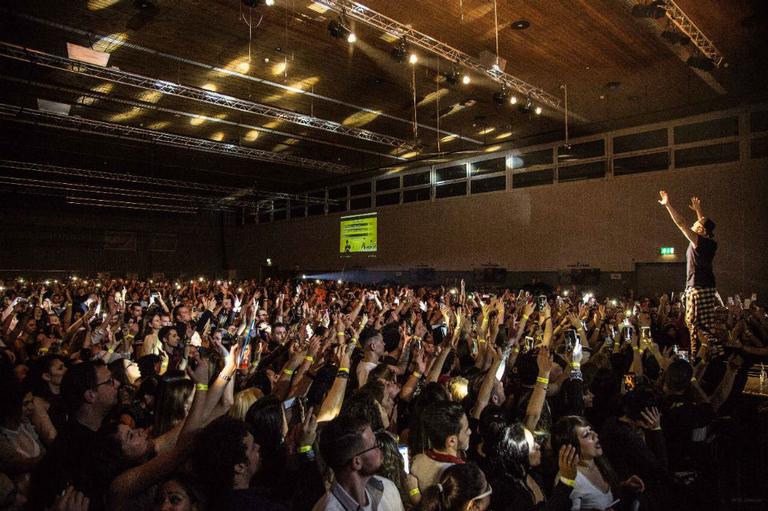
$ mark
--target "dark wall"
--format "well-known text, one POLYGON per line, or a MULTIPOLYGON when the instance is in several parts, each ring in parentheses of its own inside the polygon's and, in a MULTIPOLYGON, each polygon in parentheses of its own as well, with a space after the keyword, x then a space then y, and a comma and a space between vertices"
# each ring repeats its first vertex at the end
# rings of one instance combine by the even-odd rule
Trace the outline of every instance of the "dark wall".
POLYGON ((158 273, 174 276, 186 274, 224 275, 225 255, 221 237, 222 228, 219 213, 187 215, 147 211, 124 211, 105 208, 67 205, 59 198, 43 199, 33 196, 0 194, 0 274, 6 277, 25 275, 33 276, 39 272, 77 272, 81 274, 108 272, 118 275, 133 273, 146 277, 158 273))

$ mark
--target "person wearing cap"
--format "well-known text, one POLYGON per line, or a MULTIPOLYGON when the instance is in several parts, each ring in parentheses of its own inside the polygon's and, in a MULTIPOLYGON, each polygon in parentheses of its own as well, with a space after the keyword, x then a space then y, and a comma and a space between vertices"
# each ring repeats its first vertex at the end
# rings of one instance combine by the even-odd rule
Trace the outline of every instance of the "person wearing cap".
POLYGON ((715 222, 702 214, 700 198, 693 196, 689 207, 697 214, 697 219, 692 226, 688 227, 683 217, 671 204, 666 191, 660 191, 659 204, 665 207, 676 225, 690 242, 686 254, 686 270, 687 276, 685 296, 685 321, 690 331, 691 351, 694 357, 702 347, 707 349, 708 356, 716 356, 723 353, 713 332, 716 322, 715 308, 723 303, 716 290, 713 263, 718 244, 713 237, 715 222))

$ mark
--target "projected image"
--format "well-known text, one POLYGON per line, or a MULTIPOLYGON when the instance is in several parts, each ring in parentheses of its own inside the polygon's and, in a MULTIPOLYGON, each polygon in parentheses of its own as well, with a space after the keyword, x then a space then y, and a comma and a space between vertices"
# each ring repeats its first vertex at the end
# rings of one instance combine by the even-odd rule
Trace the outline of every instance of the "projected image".
POLYGON ((375 253, 377 250, 377 213, 364 214, 341 217, 340 222, 340 253, 375 253))

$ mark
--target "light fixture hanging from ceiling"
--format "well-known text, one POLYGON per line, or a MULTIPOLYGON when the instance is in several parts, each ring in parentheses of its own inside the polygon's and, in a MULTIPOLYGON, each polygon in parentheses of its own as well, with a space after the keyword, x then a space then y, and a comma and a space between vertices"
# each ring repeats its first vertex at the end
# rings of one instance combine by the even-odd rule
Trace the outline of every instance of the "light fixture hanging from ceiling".
POLYGON ((403 37, 397 41, 399 42, 392 49, 390 54, 392 58, 396 61, 401 63, 405 61, 409 46, 405 37, 403 37))

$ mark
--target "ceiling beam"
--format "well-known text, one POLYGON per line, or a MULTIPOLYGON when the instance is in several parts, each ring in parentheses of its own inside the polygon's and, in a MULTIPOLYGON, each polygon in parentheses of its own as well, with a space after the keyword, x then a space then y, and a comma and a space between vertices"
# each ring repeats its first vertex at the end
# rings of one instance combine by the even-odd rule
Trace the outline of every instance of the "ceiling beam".
POLYGON ((191 137, 130 126, 30 109, 19 106, 0 103, 0 117, 16 122, 60 128, 129 140, 148 142, 185 149, 191 149, 252 160, 323 170, 334 173, 342 173, 348 171, 348 167, 343 165, 257 149, 245 148, 240 146, 191 137))
POLYGON ((27 62, 32 64, 135 87, 140 89, 156 91, 166 95, 179 97, 211 105, 254 114, 310 128, 322 130, 349 137, 399 148, 412 149, 415 145, 402 139, 358 128, 346 126, 340 123, 263 104, 241 99, 200 88, 194 87, 123 71, 113 67, 109 68, 91 64, 0 41, 0 57, 27 62))
MULTIPOLYGON (((81 89, 7 76, 0 76, 1 80, 38 87, 50 90, 69 93, 84 97, 160 112, 167 113, 177 116, 184 116, 190 118, 203 118, 207 121, 267 133, 273 135, 289 137, 306 141, 373 155, 400 161, 407 161, 407 159, 398 156, 333 142, 254 125, 212 117, 203 116, 189 112, 163 107, 143 101, 132 100, 115 96, 111 94, 105 94, 85 89, 81 89)), ((73 103, 83 107, 91 106, 83 101, 73 103)))
MULTIPOLYGON (((419 47, 437 56, 486 76, 492 80, 505 86, 543 105, 561 112, 561 107, 559 98, 523 80, 494 67, 489 67, 473 57, 409 26, 375 11, 364 5, 350 0, 317 0, 317 2, 337 12, 399 38, 405 38, 408 43, 419 47)), ((584 123, 585 119, 571 112, 568 114, 584 123)))
MULTIPOLYGON (((14 16, 35 23, 64 31, 83 37, 94 38, 126 48, 207 70, 250 81, 263 85, 276 88, 340 105, 356 110, 373 114, 409 125, 413 125, 413 120, 400 117, 381 111, 343 101, 311 91, 257 77, 172 54, 145 47, 129 41, 119 40, 109 35, 80 29, 64 24, 23 13, 9 9, 0 7, 0 12, 4 12, 10 16, 14 16)), ((440 128, 439 133, 456 137, 462 140, 481 145, 482 141, 440 128)), ((430 125, 418 123, 418 128, 438 132, 437 128, 430 125)))
MULTIPOLYGON (((267 191, 250 188, 231 187, 212 184, 183 181, 121 173, 116 173, 28 162, 9 160, 0 160, 0 168, 4 168, 50 174, 83 177, 87 178, 141 184, 223 193, 227 195, 224 199, 236 195, 240 197, 247 195, 256 195, 261 198, 274 200, 285 199, 297 200, 309 204, 324 204, 325 200, 306 196, 306 195, 267 191)), ((234 204, 237 205, 254 205, 252 200, 247 204, 234 204)))
POLYGON ((716 67, 720 67, 724 61, 724 57, 709 38, 701 31, 685 13, 673 0, 666 0, 664 6, 666 15, 679 30, 691 39, 691 41, 699 50, 703 54, 712 61, 716 67))

